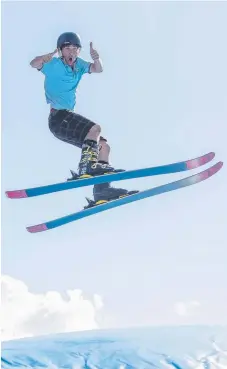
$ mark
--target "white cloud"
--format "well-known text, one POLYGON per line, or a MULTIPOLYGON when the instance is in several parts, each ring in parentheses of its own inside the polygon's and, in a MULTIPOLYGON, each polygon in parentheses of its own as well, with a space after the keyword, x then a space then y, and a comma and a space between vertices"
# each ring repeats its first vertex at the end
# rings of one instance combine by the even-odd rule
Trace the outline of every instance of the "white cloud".
POLYGON ((96 320, 97 312, 104 306, 100 295, 95 294, 92 301, 84 298, 81 290, 67 290, 68 300, 64 299, 58 291, 49 291, 44 294, 35 294, 29 291, 26 284, 9 276, 5 275, 1 278, 2 297, 1 312, 1 326, 2 340, 6 340, 14 338, 30 337, 38 335, 62 332, 67 332, 80 330, 97 329, 98 327, 96 320))
POLYGON ((197 301, 191 301, 185 302, 179 301, 181 302, 177 302, 174 307, 174 311, 179 315, 183 317, 190 317, 195 315, 200 307, 200 303, 197 301))

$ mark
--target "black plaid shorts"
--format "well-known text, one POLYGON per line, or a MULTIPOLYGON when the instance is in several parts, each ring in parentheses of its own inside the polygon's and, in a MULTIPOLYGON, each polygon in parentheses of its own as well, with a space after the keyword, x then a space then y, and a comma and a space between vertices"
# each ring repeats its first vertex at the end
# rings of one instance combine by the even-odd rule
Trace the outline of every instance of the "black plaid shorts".
POLYGON ((49 116, 48 120, 49 126, 50 131, 52 132, 54 136, 63 141, 71 144, 80 148, 82 147, 85 138, 90 130, 96 123, 93 122, 77 113, 67 110, 58 110, 52 109, 49 116))

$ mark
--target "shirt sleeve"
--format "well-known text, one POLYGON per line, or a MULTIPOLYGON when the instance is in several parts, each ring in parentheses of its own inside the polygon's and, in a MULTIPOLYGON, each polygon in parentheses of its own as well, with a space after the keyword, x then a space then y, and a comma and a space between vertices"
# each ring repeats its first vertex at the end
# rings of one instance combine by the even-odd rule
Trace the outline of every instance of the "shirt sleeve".
POLYGON ((41 69, 38 70, 43 73, 46 76, 50 74, 52 70, 54 63, 55 65, 55 59, 57 58, 53 58, 48 62, 44 63, 41 69))
POLYGON ((91 63, 87 61, 80 58, 78 58, 77 61, 77 68, 80 70, 81 74, 81 75, 87 73, 91 73, 90 70, 91 63))

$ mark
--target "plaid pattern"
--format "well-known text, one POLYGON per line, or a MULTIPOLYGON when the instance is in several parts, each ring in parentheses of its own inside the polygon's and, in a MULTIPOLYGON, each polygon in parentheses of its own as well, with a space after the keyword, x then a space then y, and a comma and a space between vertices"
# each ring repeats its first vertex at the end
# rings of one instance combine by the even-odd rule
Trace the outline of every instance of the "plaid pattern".
POLYGON ((96 124, 88 119, 78 114, 68 110, 52 110, 49 116, 48 122, 50 131, 52 132, 54 136, 63 141, 71 144, 80 148, 82 148, 83 143, 85 138, 92 127, 96 124))

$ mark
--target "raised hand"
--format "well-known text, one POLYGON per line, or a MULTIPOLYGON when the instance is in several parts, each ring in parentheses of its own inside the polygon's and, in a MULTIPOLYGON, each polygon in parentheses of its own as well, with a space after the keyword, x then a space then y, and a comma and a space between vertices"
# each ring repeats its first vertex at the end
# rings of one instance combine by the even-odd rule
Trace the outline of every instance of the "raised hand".
POLYGON ((45 63, 51 60, 54 55, 55 55, 58 50, 59 49, 55 49, 54 51, 45 55, 43 55, 43 60, 45 63))
POLYGON ((90 54, 92 59, 95 60, 99 59, 99 55, 97 51, 93 48, 93 44, 94 43, 90 42, 90 54))

